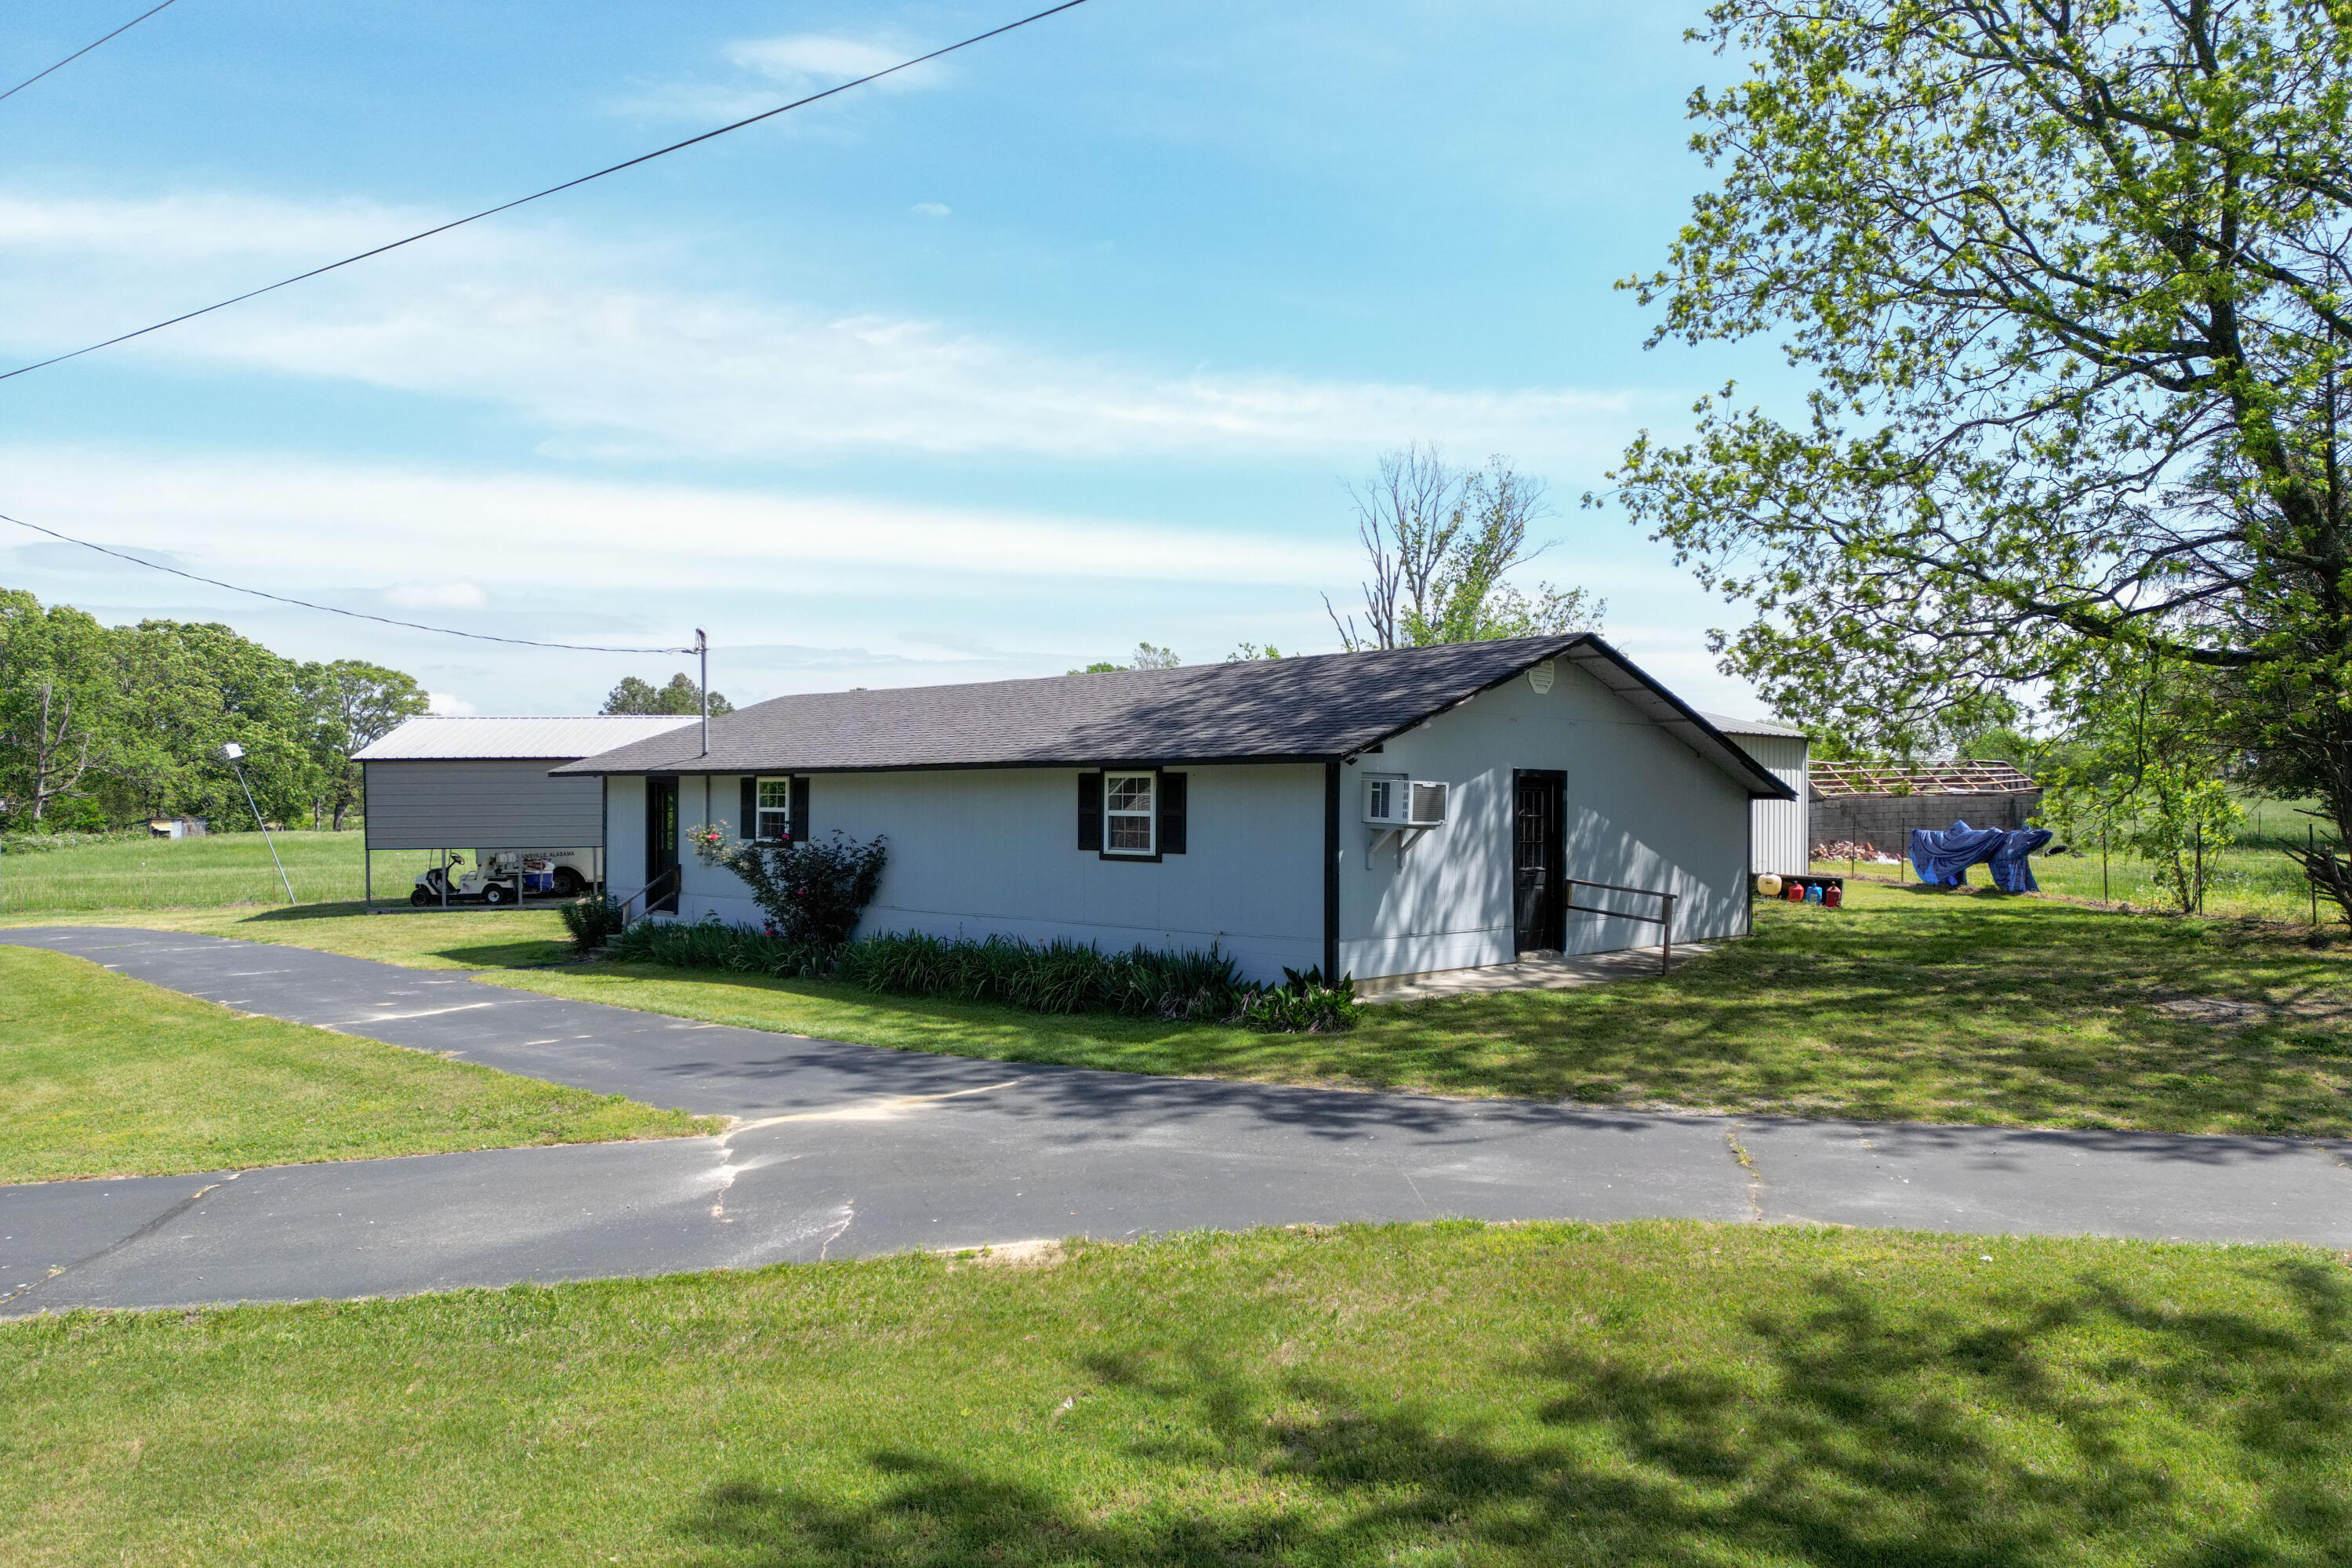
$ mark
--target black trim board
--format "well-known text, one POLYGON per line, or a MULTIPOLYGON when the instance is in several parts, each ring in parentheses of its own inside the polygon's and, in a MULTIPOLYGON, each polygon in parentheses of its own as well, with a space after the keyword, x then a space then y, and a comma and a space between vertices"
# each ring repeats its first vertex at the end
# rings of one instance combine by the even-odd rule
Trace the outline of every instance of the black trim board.
POLYGON ((1324 861, 1322 969, 1326 984, 1335 983, 1339 975, 1340 903, 1340 832, 1341 764, 1336 761, 1325 763, 1323 842, 1324 861))

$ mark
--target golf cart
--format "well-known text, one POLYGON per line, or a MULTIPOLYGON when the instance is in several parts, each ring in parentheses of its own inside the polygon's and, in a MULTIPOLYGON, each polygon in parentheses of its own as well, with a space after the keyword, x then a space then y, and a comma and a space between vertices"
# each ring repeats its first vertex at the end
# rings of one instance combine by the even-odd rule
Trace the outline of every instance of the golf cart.
POLYGON ((462 855, 452 855, 446 869, 446 893, 444 868, 430 868, 415 879, 411 896, 411 905, 422 908, 444 903, 478 902, 495 907, 515 902, 526 896, 576 897, 587 890, 593 879, 586 868, 592 850, 477 851, 477 864, 468 870, 462 855))

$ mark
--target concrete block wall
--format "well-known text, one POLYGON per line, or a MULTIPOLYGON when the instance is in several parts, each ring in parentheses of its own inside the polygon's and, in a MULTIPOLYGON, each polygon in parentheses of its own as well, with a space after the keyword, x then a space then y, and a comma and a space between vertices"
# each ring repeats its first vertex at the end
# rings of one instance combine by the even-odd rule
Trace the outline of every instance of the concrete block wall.
POLYGON ((1845 840, 1866 842, 1895 854, 1903 853, 1912 828, 1943 830, 1956 820, 1965 820, 1973 827, 2024 828, 2040 807, 2042 791, 1988 794, 1942 794, 1846 795, 1814 799, 1811 805, 1811 835, 1813 845, 1845 840))

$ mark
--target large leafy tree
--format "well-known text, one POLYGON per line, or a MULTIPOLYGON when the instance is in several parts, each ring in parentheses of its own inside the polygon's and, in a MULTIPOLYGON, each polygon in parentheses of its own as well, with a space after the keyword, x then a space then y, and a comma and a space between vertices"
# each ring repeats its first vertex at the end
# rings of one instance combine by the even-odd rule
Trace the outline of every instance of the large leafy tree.
MULTIPOLYGON (((635 676, 625 677, 609 692, 601 711, 605 714, 694 716, 701 711, 702 689, 684 672, 678 672, 661 688, 635 676)), ((709 711, 714 717, 732 711, 732 704, 715 689, 709 693, 709 711)))
POLYGON ((221 748, 232 741, 244 747, 243 776, 265 818, 290 822, 308 813, 320 784, 310 713, 297 683, 297 666, 223 625, 156 619, 115 633, 124 683, 122 708, 113 738, 110 769, 141 814, 184 813, 210 817, 217 830, 249 829, 252 810, 221 748))
POLYGON ((1747 80, 1693 99, 1696 146, 1721 173, 1655 274, 1632 285, 1664 311, 1658 335, 1699 342, 1771 334, 1814 383, 1801 415, 1785 418, 1723 395, 1705 400, 1687 444, 1638 440, 1615 477, 1623 503, 1757 618, 1717 647, 1785 712, 1897 748, 1979 723, 2018 694, 2098 706, 2106 675, 2161 665, 2210 686, 2213 721, 2279 782, 2316 791, 2352 837, 2352 504, 2337 445, 2352 336, 2352 5, 2284 1, 1928 4, 1916 0, 1726 0, 1696 37, 1752 65, 1747 80))
POLYGON ((314 826, 319 816, 328 816, 333 831, 342 831, 351 810, 361 802, 360 769, 351 757, 407 720, 427 711, 429 696, 413 676, 361 660, 344 659, 300 666, 295 672, 296 689, 308 711, 313 759, 321 793, 313 804, 314 826))
POLYGON ((85 613, 62 605, 43 607, 29 593, 0 589, 0 799, 9 803, 0 814, 16 819, 12 826, 102 826, 102 813, 81 792, 85 779, 106 760, 105 742, 120 689, 108 630, 85 613))

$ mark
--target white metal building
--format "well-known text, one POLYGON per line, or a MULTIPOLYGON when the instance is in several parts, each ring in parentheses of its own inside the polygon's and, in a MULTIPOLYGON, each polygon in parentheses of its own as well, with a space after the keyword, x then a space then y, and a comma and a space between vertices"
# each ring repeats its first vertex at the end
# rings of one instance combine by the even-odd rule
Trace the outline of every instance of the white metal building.
POLYGON ((1076 939, 1110 949, 1220 947, 1256 979, 1310 965, 1370 980, 1503 963, 1528 951, 1597 952, 1656 943, 1661 894, 1672 895, 1677 942, 1746 932, 1751 800, 1786 798, 1790 787, 1598 638, 1588 635, 1030 680, 784 697, 713 720, 707 753, 687 730, 558 768, 557 776, 604 781, 609 888, 662 913, 755 923, 761 917, 739 879, 688 854, 687 837, 708 823, 736 837, 885 837, 889 865, 861 930, 1076 939))
POLYGON ((1708 714, 1704 715, 1717 730, 1729 736, 1793 793, 1793 799, 1757 799, 1752 805, 1751 872, 1787 875, 1809 872, 1811 840, 1809 739, 1804 731, 1769 721, 1708 714))
POLYGON ((551 767, 669 731, 698 721, 676 716, 613 716, 533 718, 434 716, 412 719, 354 755, 362 767, 364 830, 372 900, 372 855, 378 850, 503 850, 604 849, 604 793, 594 779, 553 777, 551 767))

